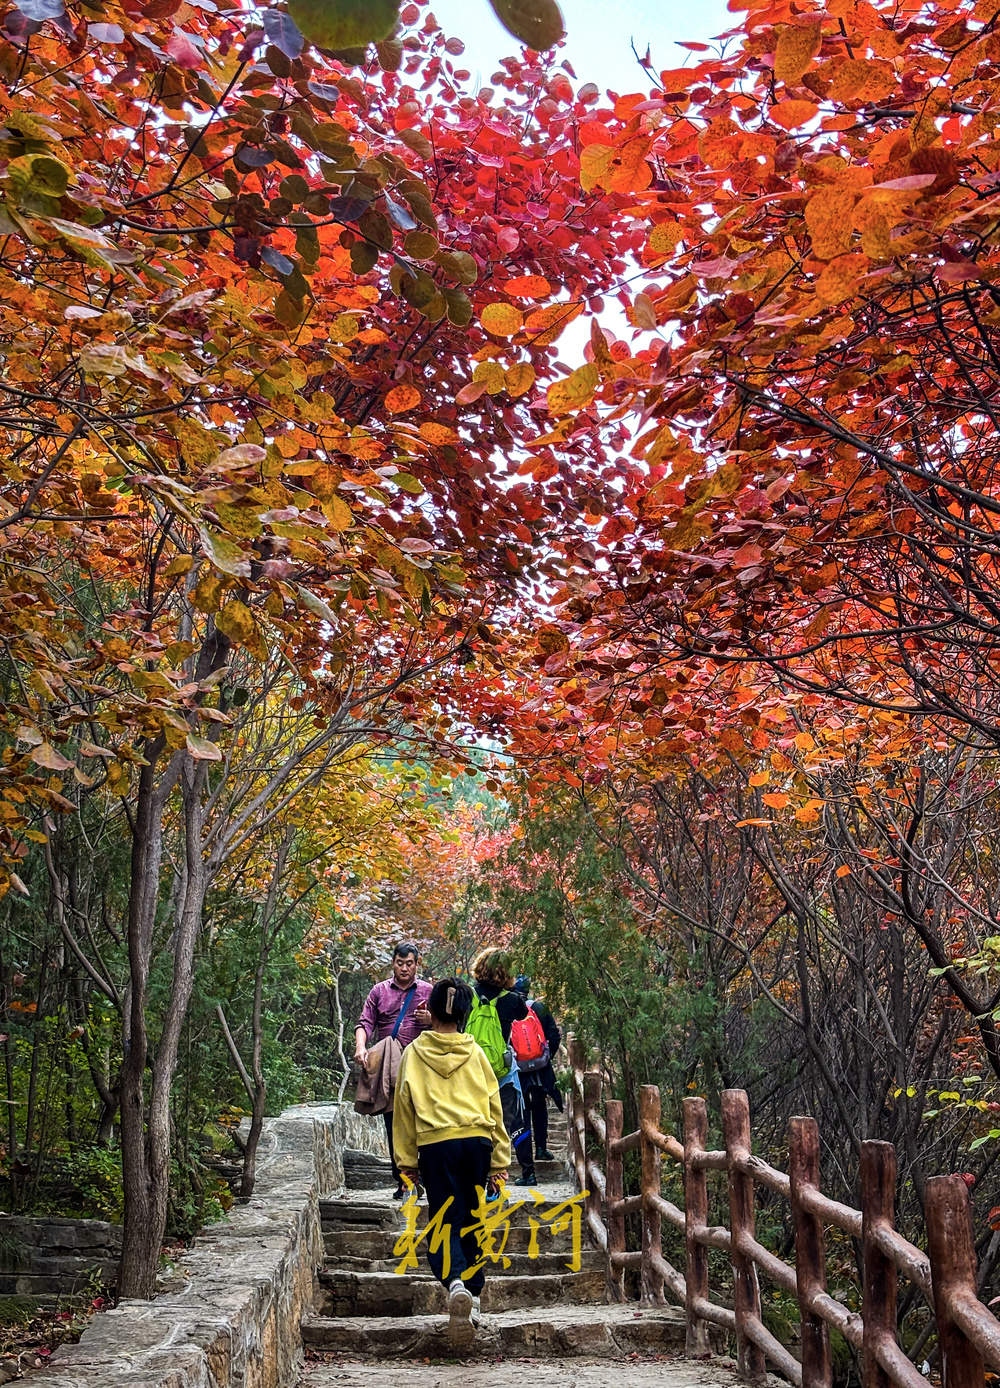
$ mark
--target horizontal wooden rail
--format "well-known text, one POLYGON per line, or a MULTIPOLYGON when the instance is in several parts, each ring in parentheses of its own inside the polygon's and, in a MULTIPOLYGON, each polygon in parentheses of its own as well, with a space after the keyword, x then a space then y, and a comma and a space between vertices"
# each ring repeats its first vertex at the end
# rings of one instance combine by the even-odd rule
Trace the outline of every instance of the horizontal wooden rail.
POLYGON ((752 1383, 763 1384, 768 1363, 794 1384, 815 1388, 832 1388, 831 1328, 861 1355, 864 1388, 927 1388, 929 1381, 897 1343, 897 1276, 907 1278, 927 1303, 939 1344, 943 1388, 983 1388, 986 1364, 1000 1370, 1000 1322, 977 1296, 977 1270, 967 1186, 959 1176, 932 1177, 926 1184, 927 1254, 894 1230, 896 1158, 892 1145, 874 1140, 861 1144, 860 1211, 827 1196, 820 1188, 818 1128, 812 1118, 793 1118, 789 1124, 789 1173, 783 1172, 752 1154, 749 1108, 745 1092, 731 1089, 722 1095, 723 1149, 708 1147, 708 1107, 700 1097, 683 1100, 683 1141, 661 1129, 659 1090, 644 1085, 637 1096, 638 1128, 624 1134, 622 1102, 609 1099, 601 1112, 602 1073, 585 1069, 583 1051, 572 1036, 568 1045, 573 1074, 568 1113, 570 1161, 580 1189, 586 1191, 586 1227, 606 1256, 609 1295, 624 1300, 627 1274, 638 1271, 640 1300, 661 1303, 665 1290, 685 1307, 689 1353, 710 1351, 709 1326, 735 1336, 740 1374, 752 1383), (827 1291, 824 1231, 834 1228, 854 1239, 863 1257, 861 1312, 851 1310, 827 1291), (795 1264, 783 1261, 756 1238, 754 1205, 757 1186, 789 1203, 795 1237, 795 1264), (801 1363, 762 1323, 759 1276, 798 1299, 800 1319, 801 1363), (733 1274, 733 1307, 710 1298, 708 1249, 728 1254, 733 1274), (709 1224, 708 1178, 718 1172, 725 1178, 730 1225, 709 1224), (681 1168, 684 1209, 661 1194, 661 1163, 664 1157, 681 1168), (673 1267, 662 1253, 661 1222, 684 1234, 685 1270, 673 1267), (637 1149, 641 1156, 640 1191, 625 1195, 624 1156, 637 1149), (626 1249, 626 1219, 641 1216, 641 1248, 626 1249))

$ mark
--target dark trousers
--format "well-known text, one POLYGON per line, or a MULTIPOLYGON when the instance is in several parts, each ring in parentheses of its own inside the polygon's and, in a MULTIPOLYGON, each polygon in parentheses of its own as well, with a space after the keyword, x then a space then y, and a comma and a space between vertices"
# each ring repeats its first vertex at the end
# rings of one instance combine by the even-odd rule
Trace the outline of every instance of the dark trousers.
POLYGON ((462 1274, 480 1260, 479 1241, 473 1231, 462 1235, 461 1230, 477 1222, 474 1213, 479 1203, 479 1191, 485 1190, 488 1182, 493 1145, 486 1139, 477 1137, 452 1139, 420 1147, 418 1151, 418 1163, 420 1178, 426 1190, 429 1222, 451 1196, 452 1201, 442 1218, 449 1255, 448 1273, 444 1274, 444 1245, 433 1250, 430 1246, 433 1236, 428 1236, 425 1246, 431 1273, 446 1286, 455 1278, 461 1278, 472 1295, 479 1295, 484 1284, 485 1270, 481 1268, 465 1279, 462 1274))
POLYGON ((511 1142, 512 1152, 522 1168, 522 1173, 526 1175, 533 1171, 533 1161, 531 1141, 531 1133, 527 1120, 522 1097, 513 1083, 501 1084, 500 1091, 501 1105, 504 1124, 511 1142))
POLYGON ((522 1077, 524 1100, 528 1120, 533 1139, 535 1157, 541 1151, 547 1150, 548 1122, 547 1097, 545 1091, 540 1084, 526 1083, 522 1077))
POLYGON ((393 1145, 393 1116, 392 1111, 387 1111, 382 1114, 384 1120, 391 1164, 393 1176, 398 1186, 400 1182, 400 1173, 395 1159, 393 1145))

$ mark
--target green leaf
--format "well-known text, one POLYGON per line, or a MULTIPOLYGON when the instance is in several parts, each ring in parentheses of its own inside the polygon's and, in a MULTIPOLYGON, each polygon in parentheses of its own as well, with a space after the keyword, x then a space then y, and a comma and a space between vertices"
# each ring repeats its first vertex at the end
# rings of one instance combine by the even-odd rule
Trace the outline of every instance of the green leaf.
POLYGON ((399 16, 399 0, 289 0, 288 12, 304 37, 317 47, 324 49, 340 49, 363 45, 388 38, 397 24, 399 16))
POLYGON ((545 52, 565 36, 565 28, 559 7, 555 0, 490 0, 491 5, 499 20, 510 33, 536 52, 545 52))

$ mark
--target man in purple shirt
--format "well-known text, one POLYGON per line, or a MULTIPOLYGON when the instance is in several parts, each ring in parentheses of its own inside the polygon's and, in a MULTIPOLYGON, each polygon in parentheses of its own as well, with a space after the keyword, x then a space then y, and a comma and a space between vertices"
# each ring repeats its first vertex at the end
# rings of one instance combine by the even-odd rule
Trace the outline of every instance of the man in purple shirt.
MULTIPOLYGON (((416 978, 420 952, 413 942, 401 942, 395 947, 392 959, 392 977, 377 984, 372 988, 362 1009, 356 1028, 355 1058, 362 1065, 366 1063, 368 1046, 392 1033, 404 1008, 405 1012, 396 1032, 396 1038, 403 1049, 430 1025, 430 1015, 426 1005, 433 984, 416 978)), ((403 1199, 406 1194, 394 1156, 392 1134, 392 1111, 383 1113, 393 1173, 396 1182, 395 1199, 403 1199)))

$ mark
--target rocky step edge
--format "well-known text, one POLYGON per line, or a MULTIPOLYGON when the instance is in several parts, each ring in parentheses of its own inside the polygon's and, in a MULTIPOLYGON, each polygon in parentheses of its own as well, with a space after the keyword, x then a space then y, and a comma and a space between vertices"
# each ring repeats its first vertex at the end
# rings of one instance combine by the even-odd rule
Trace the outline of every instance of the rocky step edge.
MULTIPOLYGON (((394 1255, 395 1244, 403 1230, 402 1222, 382 1227, 346 1224, 337 1228, 327 1228, 324 1233, 324 1243, 328 1261, 331 1265, 341 1258, 363 1258, 372 1262, 391 1259, 394 1268, 399 1260, 394 1255)), ((569 1230, 554 1234, 543 1226, 536 1232, 535 1251, 538 1259, 550 1254, 558 1255, 561 1262, 568 1262, 572 1252, 572 1239, 569 1230)), ((494 1236, 494 1247, 511 1256, 527 1256, 531 1250, 532 1231, 529 1225, 512 1222, 505 1239, 501 1230, 494 1236)), ((590 1248, 583 1233, 581 1241, 581 1256, 585 1255, 590 1248)), ((418 1222, 418 1233, 427 1223, 423 1215, 418 1222)))
MULTIPOLYGON (((373 1190, 393 1188, 395 1182, 388 1159, 365 1155, 367 1160, 348 1163, 345 1158, 345 1186, 351 1190, 373 1190)), ((536 1161, 534 1169, 537 1182, 542 1184, 565 1179, 567 1168, 565 1162, 557 1155, 554 1161, 536 1161)), ((515 1162, 511 1169, 512 1178, 519 1174, 519 1168, 515 1162)))
MULTIPOLYGON (((395 1273, 401 1262, 401 1255, 394 1254, 395 1231, 379 1231, 386 1244, 374 1245, 368 1236, 346 1233, 327 1236, 328 1259, 326 1269, 320 1274, 321 1278, 337 1271, 395 1273)), ((507 1276, 553 1274, 565 1274, 575 1270, 571 1267, 571 1248, 557 1249, 545 1247, 540 1240, 534 1255, 530 1254, 526 1244, 515 1249, 509 1239, 503 1250, 503 1261, 488 1261, 488 1276, 507 1276)), ((605 1267, 605 1254, 588 1245, 581 1250, 579 1271, 605 1267)), ((408 1272, 408 1276, 428 1276, 421 1245, 422 1268, 419 1273, 408 1272)))
MULTIPOLYGON (((655 1355, 681 1352, 685 1341, 684 1313, 672 1307, 636 1307, 632 1305, 579 1306, 556 1304, 542 1308, 513 1310, 487 1316, 462 1345, 462 1356, 490 1358, 524 1356, 617 1358, 633 1354, 655 1355)), ((313 1350, 366 1359, 429 1359, 455 1356, 455 1340, 445 1315, 417 1315, 407 1319, 393 1316, 340 1318, 312 1316, 302 1321, 303 1342, 313 1350)))
MULTIPOLYGON (((313 1308, 319 1316, 334 1318, 363 1316, 384 1318, 445 1314, 447 1309, 445 1289, 430 1276, 390 1272, 360 1272, 328 1268, 321 1272, 313 1308)), ((536 1310, 544 1306, 592 1304, 604 1303, 606 1296, 606 1275, 604 1267, 598 1266, 575 1272, 491 1276, 489 1267, 482 1299, 483 1313, 496 1313, 519 1309, 536 1310)), ((420 1274, 425 1266, 421 1252, 420 1274)))

